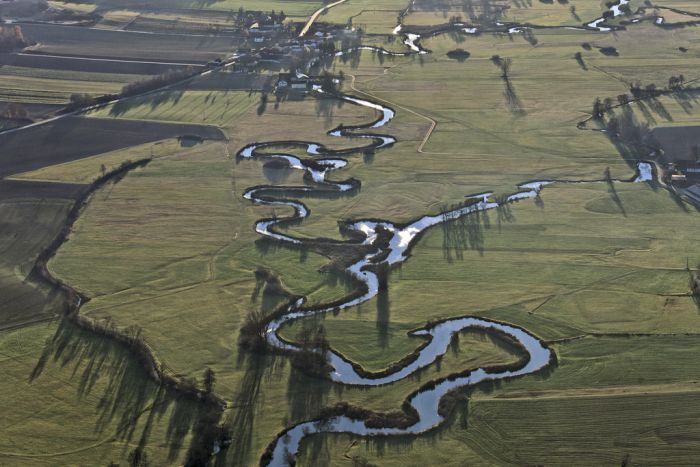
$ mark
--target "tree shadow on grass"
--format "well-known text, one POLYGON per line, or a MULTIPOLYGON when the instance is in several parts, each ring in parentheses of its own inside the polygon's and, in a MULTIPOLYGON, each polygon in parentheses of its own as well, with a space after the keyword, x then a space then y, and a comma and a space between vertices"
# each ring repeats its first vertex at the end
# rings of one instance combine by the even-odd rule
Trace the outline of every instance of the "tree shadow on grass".
MULTIPOLYGON (((450 217, 449 215, 443 216, 444 222, 442 223, 443 241, 443 256, 448 262, 452 262, 456 259, 460 260, 464 260, 464 251, 469 250, 473 250, 478 252, 483 257, 485 240, 485 231, 491 228, 490 218, 487 211, 477 211, 475 212, 455 219, 450 217)), ((449 211, 453 209, 445 207, 442 211, 449 211)))
POLYGON ((133 109, 143 105, 149 105, 152 110, 171 102, 173 106, 178 104, 184 93, 184 90, 169 90, 154 93, 143 96, 138 96, 122 99, 112 105, 109 111, 109 115, 113 117, 118 117, 124 115, 133 109))
POLYGON ((661 101, 655 97, 648 99, 648 105, 655 113, 668 122, 673 122, 673 117, 668 111, 661 101))
POLYGON ((673 93, 672 96, 675 100, 687 114, 692 114, 694 106, 693 104, 698 105, 698 96, 699 92, 694 90, 680 90, 673 93))
POLYGON ((275 355, 261 354, 245 351, 240 352, 237 364, 238 368, 243 370, 243 375, 233 396, 230 416, 224 423, 233 436, 233 441, 225 456, 217 458, 215 465, 221 467, 234 465, 238 466, 255 464, 257 459, 252 458, 258 453, 253 452, 253 437, 258 415, 258 408, 263 402, 261 388, 265 378, 277 377, 280 371, 285 364, 285 359, 279 359, 275 355))
POLYGON ((608 187, 608 191, 613 201, 625 218, 627 214, 621 199, 618 194, 615 186, 615 182, 611 176, 610 168, 608 167, 605 171, 605 180, 608 187))
POLYGON ((178 398, 174 391, 151 380, 141 365, 130 353, 128 349, 106 338, 94 336, 64 318, 59 324, 53 337, 48 340, 40 358, 29 376, 29 384, 40 384, 43 372, 49 365, 56 365, 62 368, 72 368, 71 378, 76 384, 76 397, 80 401, 90 397, 97 397, 95 432, 105 435, 110 434, 123 444, 125 450, 136 445, 136 451, 143 453, 149 442, 153 427, 162 421, 168 410, 172 408, 167 424, 165 441, 168 449, 168 462, 174 461, 181 452, 185 437, 194 425, 198 415, 199 407, 195 402, 178 398))
POLYGON ((280 250, 287 250, 285 251, 296 250, 300 251, 304 250, 297 245, 264 236, 259 237, 254 242, 256 250, 260 255, 262 257, 266 257, 270 255, 275 255, 280 250))
POLYGON ((390 316, 390 299, 388 291, 380 289, 377 295, 376 303, 377 307, 376 322, 377 334, 378 342, 381 348, 388 348, 390 337, 390 323, 391 325, 390 316))
POLYGON ((639 109, 642 113, 648 125, 652 126, 656 126, 657 125, 657 121, 651 113, 650 111, 645 104, 645 103, 640 100, 635 102, 637 103, 636 104, 639 109))
POLYGON ((334 115, 336 109, 341 109, 344 101, 340 99, 328 97, 322 97, 315 99, 315 105, 316 115, 320 117, 324 117, 324 121, 327 126, 329 126, 332 124, 334 115))
MULTIPOLYGON (((306 420, 317 419, 321 409, 328 405, 328 396, 332 388, 332 383, 326 380, 309 376, 292 366, 287 385, 287 397, 289 409, 288 421, 289 425, 306 420)), ((312 436, 304 451, 311 465, 328 465, 330 461, 330 452, 327 446, 319 436, 312 436)))

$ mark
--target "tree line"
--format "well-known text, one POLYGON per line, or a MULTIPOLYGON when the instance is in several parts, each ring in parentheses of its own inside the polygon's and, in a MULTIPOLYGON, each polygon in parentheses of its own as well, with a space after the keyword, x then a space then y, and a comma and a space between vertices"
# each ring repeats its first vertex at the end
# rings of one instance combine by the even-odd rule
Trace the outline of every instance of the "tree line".
POLYGON ((0 52, 9 52, 26 47, 32 44, 25 37, 20 26, 18 25, 13 25, 11 26, 0 26, 0 52))
POLYGON ((172 69, 160 74, 147 79, 141 80, 131 83, 125 85, 119 94, 110 94, 98 96, 93 96, 86 93, 74 93, 70 95, 69 102, 64 110, 70 111, 95 105, 104 104, 112 100, 127 97, 131 97, 140 94, 147 93, 184 80, 194 76, 197 74, 193 67, 189 66, 181 69, 172 69))

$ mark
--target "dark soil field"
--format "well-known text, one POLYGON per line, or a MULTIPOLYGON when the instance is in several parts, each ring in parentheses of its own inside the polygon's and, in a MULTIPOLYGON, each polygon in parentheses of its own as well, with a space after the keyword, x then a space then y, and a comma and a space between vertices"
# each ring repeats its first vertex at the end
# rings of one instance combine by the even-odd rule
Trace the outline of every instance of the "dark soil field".
POLYGON ((42 24, 22 24, 22 30, 26 37, 39 44, 35 49, 47 54, 70 55, 116 59, 142 59, 172 62, 199 62, 204 63, 231 52, 241 42, 240 38, 216 36, 195 36, 183 34, 168 34, 121 31, 42 24))
POLYGON ((695 150, 700 154, 700 126, 679 126, 677 127, 658 127, 653 130, 653 135, 660 144, 664 152, 664 159, 669 162, 680 160, 695 160, 695 150))
POLYGON ((149 62, 137 61, 126 61, 110 59, 76 57, 72 56, 46 55, 39 53, 23 53, 11 54, 5 53, 0 55, 0 64, 33 68, 95 73, 149 75, 160 74, 170 70, 184 68, 187 64, 171 63, 158 63, 158 60, 149 62))
POLYGON ((221 140, 225 137, 218 128, 203 125, 179 124, 109 119, 77 117, 63 118, 47 124, 20 131, 0 135, 0 177, 38 169, 47 166, 71 161, 111 151, 162 139, 186 135, 196 135, 206 140, 221 140))
POLYGON ((215 73, 187 84, 187 90, 220 90, 224 91, 241 90, 247 91, 248 89, 260 90, 266 85, 269 87, 274 85, 274 80, 256 73, 215 73))
POLYGON ((10 180, 0 180, 0 199, 4 201, 11 200, 42 199, 77 199, 86 188, 84 184, 63 183, 36 181, 10 180))
POLYGON ((50 287, 27 280, 37 255, 52 241, 62 227, 66 215, 76 198, 86 189, 86 185, 55 183, 14 181, 2 180, 0 184, 0 271, 0 288, 4 291, 0 297, 0 329, 4 330, 33 322, 49 319, 65 305, 63 295, 53 294, 50 287))

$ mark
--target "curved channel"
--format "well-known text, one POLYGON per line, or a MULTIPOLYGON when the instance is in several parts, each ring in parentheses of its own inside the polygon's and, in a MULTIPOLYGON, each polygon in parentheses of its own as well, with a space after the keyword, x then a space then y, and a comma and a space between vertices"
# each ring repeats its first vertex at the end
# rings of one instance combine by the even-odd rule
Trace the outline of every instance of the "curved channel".
MULTIPOLYGON (((339 353, 329 349, 325 356, 331 368, 330 379, 348 385, 377 386, 398 381, 431 364, 445 352, 454 334, 469 328, 487 329, 510 336, 527 351, 527 363, 519 369, 500 372, 478 369, 465 376, 442 380, 428 389, 416 393, 408 402, 418 413, 418 422, 407 428, 369 428, 363 421, 341 416, 323 421, 309 421, 289 429, 275 441, 270 465, 286 465, 290 455, 296 455, 302 439, 309 434, 324 432, 344 432, 365 435, 417 434, 437 426, 443 419, 438 412, 439 401, 448 391, 485 380, 509 378, 531 373, 545 367, 552 357, 552 353, 537 338, 526 331, 511 325, 474 317, 452 318, 427 328, 414 331, 413 335, 426 337, 429 341, 419 351, 415 359, 390 374, 374 378, 361 372, 339 353)), ((329 190, 339 192, 352 190, 360 184, 352 179, 336 183, 326 179, 327 174, 346 165, 348 161, 340 157, 389 147, 396 141, 392 136, 358 131, 383 127, 394 118, 394 110, 376 103, 345 94, 337 94, 338 99, 379 111, 380 117, 367 125, 336 128, 328 132, 329 136, 370 139, 370 144, 353 149, 333 150, 321 144, 295 141, 250 144, 237 152, 240 159, 282 160, 291 168, 305 171, 315 186, 286 187, 260 186, 247 189, 242 196, 257 204, 290 206, 294 212, 290 217, 257 220, 255 228, 258 233, 284 243, 303 245, 305 240, 277 231, 276 227, 303 219, 311 212, 301 201, 285 198, 283 194, 329 190), (274 152, 274 147, 294 147, 302 149, 313 158, 306 160, 291 154, 274 152)), ((521 185, 519 191, 510 195, 500 202, 490 201, 491 193, 469 196, 464 206, 432 216, 424 216, 404 225, 380 220, 359 220, 346 224, 347 228, 358 233, 362 240, 350 240, 342 243, 367 245, 372 251, 346 269, 361 285, 362 293, 333 306, 305 308, 303 298, 290 306, 286 313, 266 324, 265 335, 268 346, 293 353, 298 347, 280 337, 278 331, 283 324, 301 318, 356 306, 376 296, 379 289, 379 280, 373 268, 382 263, 393 266, 406 260, 419 235, 430 227, 480 211, 485 211, 526 198, 534 198, 549 181, 537 181, 521 185), (380 245, 376 244, 380 230, 389 234, 389 239, 380 245)))
MULTIPOLYGON (((528 357, 525 364, 518 369, 501 371, 490 371, 485 368, 479 368, 464 375, 446 378, 430 383, 409 398, 407 402, 419 415, 419 421, 406 428, 376 428, 368 426, 365 421, 343 416, 332 417, 326 420, 309 421, 297 425, 285 431, 273 443, 271 460, 268 465, 275 466, 287 465, 288 459, 298 453, 301 441, 307 436, 320 433, 346 433, 364 436, 381 436, 414 435, 423 433, 438 426, 444 419, 439 410, 440 399, 451 391, 485 381, 507 379, 533 373, 546 367, 553 357, 552 351, 542 344, 535 336, 520 328, 484 319, 471 317, 464 317, 447 320, 433 327, 415 331, 414 334, 430 336, 431 340, 428 346, 424 347, 421 356, 426 355, 426 363, 432 363, 438 355, 444 355, 454 334, 469 328, 487 328, 503 333, 513 338, 527 351, 528 357)), ((413 372, 417 368, 412 368, 408 374, 413 372)))
MULTIPOLYGON (((360 386, 376 386, 394 383, 433 363, 446 352, 449 344, 455 334, 467 329, 480 329, 507 336, 524 350, 526 356, 517 367, 495 369, 483 368, 428 383, 408 398, 407 404, 417 415, 417 421, 408 427, 370 427, 365 421, 342 415, 300 423, 284 431, 272 442, 262 463, 275 466, 287 465, 298 453, 302 440, 307 436, 319 433, 347 433, 365 436, 420 434, 438 426, 444 420, 438 411, 440 399, 448 392, 484 381, 508 379, 534 373, 548 366, 555 358, 555 354, 531 333, 514 325, 468 316, 448 319, 412 332, 411 335, 426 337, 426 342, 407 363, 387 374, 372 375, 331 349, 315 351, 325 357, 330 368, 330 379, 340 384, 360 386)), ((319 143, 300 141, 279 141, 249 144, 236 153, 239 159, 277 160, 290 168, 304 171, 308 184, 301 186, 282 186, 264 185, 248 188, 242 196, 256 204, 286 206, 293 208, 293 214, 285 217, 261 219, 256 222, 255 229, 259 234, 285 244, 301 246, 312 240, 295 237, 278 229, 302 220, 310 215, 310 209, 302 202, 291 197, 324 192, 351 194, 360 187, 361 182, 352 178, 339 182, 327 180, 327 175, 346 166, 348 162, 345 157, 389 148, 397 141, 393 136, 366 132, 384 127, 395 117, 394 110, 378 103, 341 93, 328 94, 317 88, 313 91, 324 97, 333 97, 380 112, 380 117, 365 125, 335 127, 327 133, 332 137, 368 140, 367 144, 347 149, 331 149, 319 143), (304 151, 308 159, 282 152, 275 152, 275 148, 295 148, 304 151)), ((479 212, 495 209, 525 199, 537 198, 544 187, 553 183, 572 183, 565 180, 541 180, 520 184, 516 192, 494 201, 492 192, 468 196, 462 206, 436 215, 426 215, 405 224, 396 224, 386 220, 366 219, 345 222, 345 228, 358 234, 352 240, 333 240, 338 247, 345 245, 364 245, 370 252, 345 269, 359 284, 356 292, 333 304, 307 307, 303 298, 288 307, 286 312, 271 319, 264 328, 265 342, 272 348, 287 352, 300 351, 299 347, 279 336, 279 330, 285 323, 310 316, 347 309, 372 299, 379 293, 379 279, 375 271, 381 265, 392 267, 407 260, 410 250, 416 243, 420 235, 430 227, 479 212)), ((427 52, 419 45, 420 35, 405 33, 403 42, 411 51, 398 53, 375 47, 358 47, 392 55, 408 55, 427 52)), ((651 164, 642 161, 638 163, 637 175, 631 182, 651 182, 654 176, 651 164)), ((400 23, 394 33, 401 31, 400 23)))

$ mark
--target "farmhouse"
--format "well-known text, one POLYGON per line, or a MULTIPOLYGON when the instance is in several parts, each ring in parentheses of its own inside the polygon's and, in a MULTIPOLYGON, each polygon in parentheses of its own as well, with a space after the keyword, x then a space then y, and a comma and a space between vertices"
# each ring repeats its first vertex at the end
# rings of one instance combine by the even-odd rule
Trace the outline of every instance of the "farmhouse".
POLYGON ((254 71, 258 64, 258 55, 244 54, 238 57, 236 61, 231 68, 234 73, 248 73, 254 71))
POLYGON ((700 182, 700 162, 696 161, 684 160, 682 161, 677 161, 675 164, 675 168, 677 172, 684 176, 686 181, 693 182, 700 182))
POLYGON ((261 60, 279 61, 283 59, 285 55, 283 51, 279 48, 275 47, 267 48, 261 49, 258 53, 261 60))
POLYGON ((277 86, 278 90, 289 90, 306 92, 309 88, 311 84, 310 78, 307 76, 302 74, 284 73, 280 73, 278 79, 277 86))
POLYGON ((658 127, 654 129, 652 133, 653 137, 663 150, 663 161, 670 163, 690 162, 695 163, 700 145, 700 126, 679 126, 675 127, 658 127))

